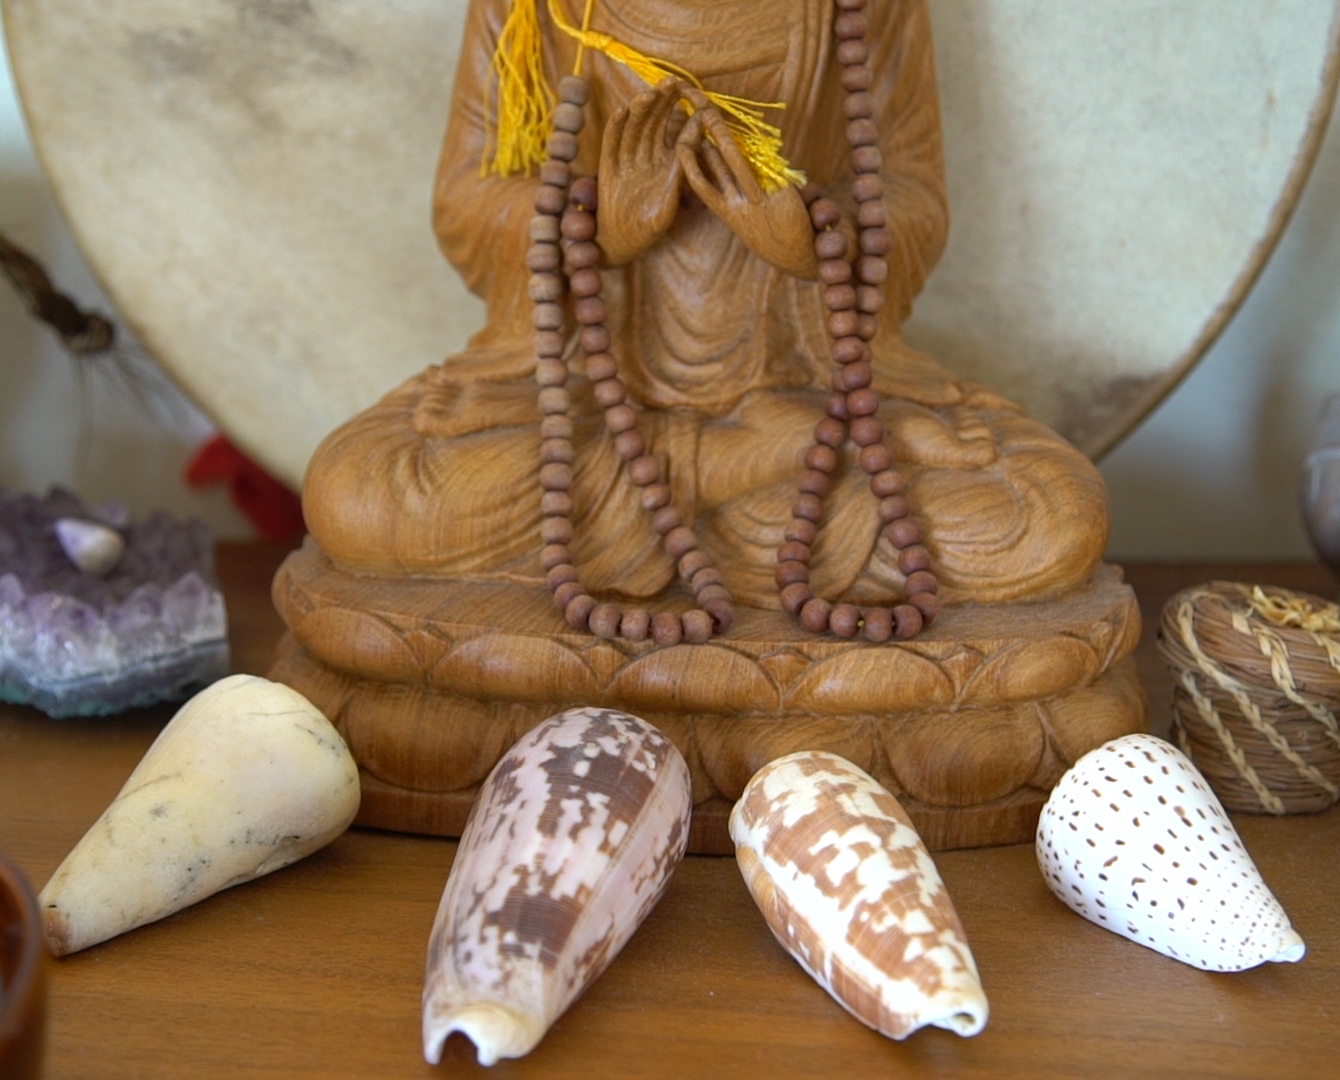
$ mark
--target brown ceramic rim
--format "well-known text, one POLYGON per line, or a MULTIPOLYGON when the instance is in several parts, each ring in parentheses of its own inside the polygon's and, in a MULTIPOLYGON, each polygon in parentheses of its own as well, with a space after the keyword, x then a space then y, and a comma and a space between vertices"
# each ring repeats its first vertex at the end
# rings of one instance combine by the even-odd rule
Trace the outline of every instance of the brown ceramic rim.
POLYGON ((25 878, 9 860, 0 854, 0 909, 8 920, 11 912, 16 916, 20 932, 18 961, 13 973, 0 987, 0 1045, 18 1038, 21 1033, 18 1026, 27 1011, 25 1007, 36 986, 43 945, 41 921, 35 898, 25 878))

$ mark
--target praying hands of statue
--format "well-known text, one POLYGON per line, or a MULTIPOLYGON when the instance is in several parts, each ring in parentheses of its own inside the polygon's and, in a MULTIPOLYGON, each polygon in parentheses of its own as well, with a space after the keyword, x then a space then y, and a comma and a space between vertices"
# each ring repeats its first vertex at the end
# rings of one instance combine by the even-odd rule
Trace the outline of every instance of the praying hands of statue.
POLYGON ((764 191, 718 109, 697 88, 686 86, 681 90, 696 110, 684 126, 675 146, 675 154, 689 187, 705 206, 728 226, 753 253, 778 268, 803 279, 817 279, 818 268, 812 228, 807 210, 796 188, 788 185, 770 193, 764 191))
POLYGON ((688 116, 678 106, 684 91, 678 79, 669 78, 639 95, 608 119, 603 135, 599 170, 600 204, 596 239, 609 266, 620 266, 639 256, 668 230, 678 212, 684 177, 674 146, 688 116))

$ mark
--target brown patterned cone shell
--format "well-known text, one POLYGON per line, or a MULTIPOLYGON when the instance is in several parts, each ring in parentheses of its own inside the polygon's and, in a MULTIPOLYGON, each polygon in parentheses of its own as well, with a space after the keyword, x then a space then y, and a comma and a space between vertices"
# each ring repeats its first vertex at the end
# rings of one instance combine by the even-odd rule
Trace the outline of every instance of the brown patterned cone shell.
POLYGON ((960 921, 930 855, 898 801, 863 770, 835 754, 805 751, 775 760, 754 774, 730 816, 730 832, 745 881, 777 940, 828 993, 861 1022, 891 1038, 902 1039, 928 1024, 969 1036, 983 1030, 989 1007, 960 921))
POLYGON ((687 845, 691 806, 689 769, 675 746, 657 728, 627 713, 584 707, 551 717, 514 744, 482 785, 459 845, 430 936, 423 1000, 424 1058, 436 1065, 447 1037, 456 1030, 472 1039, 481 1065, 529 1053, 552 1024, 616 956, 662 894, 687 845))

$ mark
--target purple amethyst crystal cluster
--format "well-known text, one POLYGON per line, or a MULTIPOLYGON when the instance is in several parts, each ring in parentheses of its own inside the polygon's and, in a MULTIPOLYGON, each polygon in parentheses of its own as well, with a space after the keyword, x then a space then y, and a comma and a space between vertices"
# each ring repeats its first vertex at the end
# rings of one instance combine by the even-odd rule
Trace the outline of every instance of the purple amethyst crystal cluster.
POLYGON ((0 700, 30 704, 56 717, 108 714, 161 701, 179 700, 229 673, 225 605, 213 571, 213 536, 200 521, 178 522, 161 513, 135 523, 117 504, 92 510, 71 493, 56 489, 43 498, 0 490, 0 700), (126 547, 115 565, 101 576, 81 571, 63 547, 55 525, 60 519, 90 522, 117 530, 126 547))

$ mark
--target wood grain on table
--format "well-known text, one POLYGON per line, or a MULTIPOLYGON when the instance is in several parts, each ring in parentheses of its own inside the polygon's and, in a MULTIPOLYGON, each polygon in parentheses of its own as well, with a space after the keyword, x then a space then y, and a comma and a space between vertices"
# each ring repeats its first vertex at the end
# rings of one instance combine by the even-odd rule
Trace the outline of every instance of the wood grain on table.
MULTIPOLYGON (((1309 946, 1304 961, 1232 974, 1201 973, 1086 923, 1053 898, 1037 872, 1031 845, 945 853, 935 857, 969 936, 993 1010, 985 1033, 968 1040, 934 1029, 897 1044, 868 1031, 844 1013, 773 941, 730 858, 688 857, 667 894, 621 956, 527 1058, 481 1069, 464 1037, 453 1036, 437 1069, 421 1060, 419 1002, 427 936, 455 847, 451 841, 355 830, 304 862, 52 965, 49 1078, 408 1077, 436 1075, 514 1077, 801 1077, 851 1074, 897 1077, 1319 1077, 1332 1075, 1340 1056, 1340 810, 1318 815, 1280 819, 1236 815, 1243 840, 1309 946)), ((173 710, 161 707, 111 719, 56 722, 24 708, 0 705, 0 845, 39 887, 110 800, 173 710)), ((1336 595, 1336 580, 1317 565, 1128 567, 1148 623, 1140 658, 1155 731, 1167 730, 1169 684, 1147 638, 1160 605, 1176 589, 1215 577, 1267 582, 1336 595)), ((221 547, 237 670, 264 672, 281 628, 268 602, 268 583, 283 550, 256 544, 221 547)))

